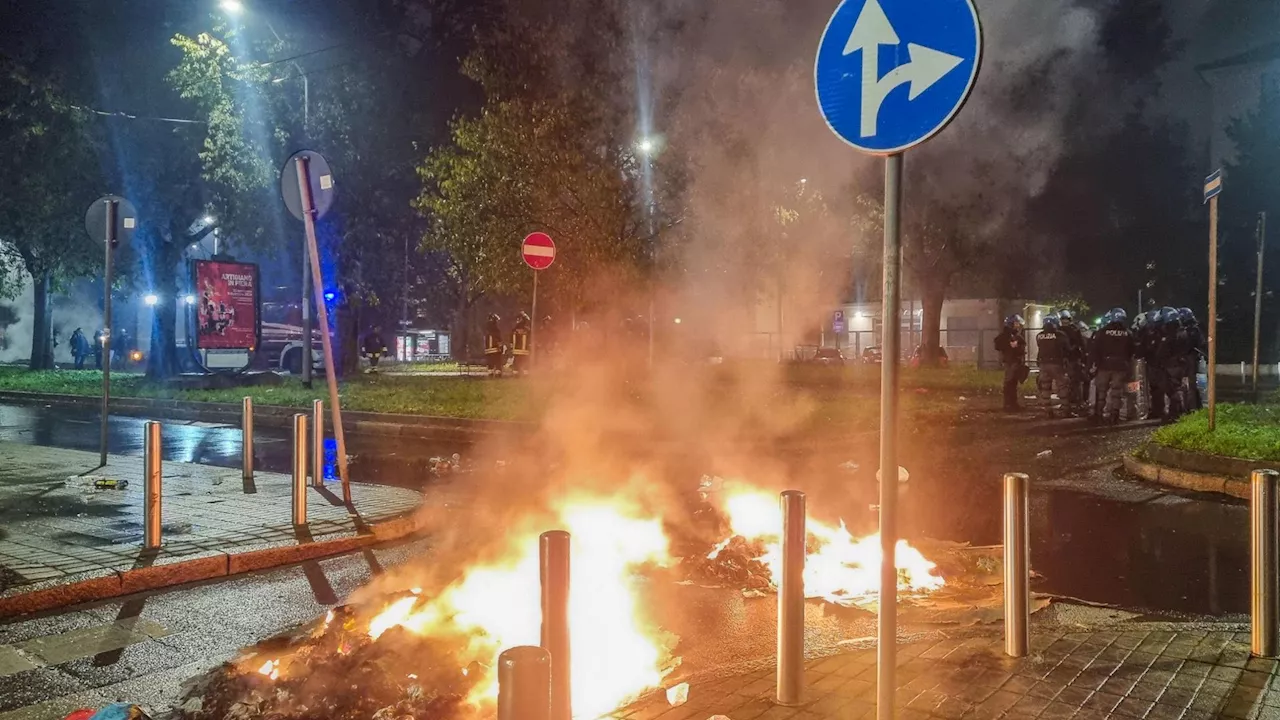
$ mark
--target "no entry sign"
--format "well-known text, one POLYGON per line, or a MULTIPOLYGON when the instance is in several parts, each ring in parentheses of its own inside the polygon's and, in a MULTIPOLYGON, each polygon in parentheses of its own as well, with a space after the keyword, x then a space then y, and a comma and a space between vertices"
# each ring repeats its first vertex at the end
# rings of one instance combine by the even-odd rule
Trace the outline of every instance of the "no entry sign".
POLYGON ((556 247, 551 237, 544 232, 534 232, 527 236, 522 243, 522 256, 525 263, 534 270, 542 270, 552 266, 556 256, 556 247))

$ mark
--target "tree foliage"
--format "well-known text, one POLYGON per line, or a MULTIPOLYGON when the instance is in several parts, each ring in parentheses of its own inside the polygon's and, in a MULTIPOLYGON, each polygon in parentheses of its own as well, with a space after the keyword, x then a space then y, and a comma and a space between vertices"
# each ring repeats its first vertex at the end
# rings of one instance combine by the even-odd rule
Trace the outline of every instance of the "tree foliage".
POLYGON ((0 258, 0 296, 13 297, 28 275, 37 288, 31 367, 40 368, 53 367, 48 318, 48 293, 54 284, 90 273, 100 258, 101 246, 86 238, 83 225, 84 212, 95 196, 98 178, 93 169, 93 144, 82 113, 72 108, 53 81, 41 77, 15 62, 0 59, 0 145, 5 148, 6 161, 21 171, 21 181, 9 183, 0 199, 0 240, 8 245, 0 258))

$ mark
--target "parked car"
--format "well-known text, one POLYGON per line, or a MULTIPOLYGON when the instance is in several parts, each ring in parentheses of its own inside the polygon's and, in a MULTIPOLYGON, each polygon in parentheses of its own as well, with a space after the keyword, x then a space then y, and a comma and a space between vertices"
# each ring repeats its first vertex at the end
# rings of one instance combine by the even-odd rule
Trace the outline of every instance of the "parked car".
POLYGON ((842 365, 847 361, 839 348, 829 347, 818 348, 811 361, 812 363, 826 365, 842 365))
POLYGON ((881 364, 882 360, 882 349, 878 346, 872 346, 864 349, 859 360, 862 364, 875 365, 881 364))

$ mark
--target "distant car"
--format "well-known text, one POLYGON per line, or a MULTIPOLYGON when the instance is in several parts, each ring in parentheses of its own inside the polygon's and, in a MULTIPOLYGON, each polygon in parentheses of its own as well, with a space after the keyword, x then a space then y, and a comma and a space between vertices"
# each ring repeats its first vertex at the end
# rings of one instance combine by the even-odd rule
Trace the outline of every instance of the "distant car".
POLYGON ((811 362, 824 365, 842 365, 847 361, 838 348, 827 347, 817 349, 811 362))
POLYGON ((878 346, 873 346, 863 349, 860 359, 860 363, 871 365, 879 365, 882 361, 882 349, 878 346))

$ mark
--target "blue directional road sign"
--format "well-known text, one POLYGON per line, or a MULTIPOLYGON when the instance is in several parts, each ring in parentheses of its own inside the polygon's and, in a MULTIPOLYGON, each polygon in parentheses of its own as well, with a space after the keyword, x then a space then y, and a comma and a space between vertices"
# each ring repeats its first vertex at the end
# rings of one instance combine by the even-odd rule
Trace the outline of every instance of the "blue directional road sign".
POLYGON ((904 151, 938 133, 959 111, 972 89, 979 71, 982 44, 980 23, 972 0, 844 0, 833 14, 822 37, 815 64, 815 84, 820 109, 830 128, 851 146, 868 153, 885 155, 904 151))

